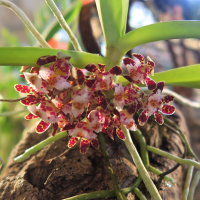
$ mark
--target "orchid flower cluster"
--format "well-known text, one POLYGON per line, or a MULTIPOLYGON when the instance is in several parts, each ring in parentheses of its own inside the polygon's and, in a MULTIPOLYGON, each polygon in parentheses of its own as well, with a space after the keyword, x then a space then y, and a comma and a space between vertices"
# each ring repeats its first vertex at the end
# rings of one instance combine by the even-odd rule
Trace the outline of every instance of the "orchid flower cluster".
POLYGON ((106 134, 112 139, 114 139, 113 133, 116 129, 116 134, 120 139, 125 140, 125 135, 119 126, 124 125, 128 129, 134 131, 138 129, 134 119, 134 115, 136 112, 140 113, 138 121, 141 126, 145 124, 151 115, 155 115, 155 120, 159 124, 163 124, 163 116, 159 113, 170 115, 175 112, 175 108, 167 103, 173 101, 174 97, 170 95, 162 97, 161 93, 164 86, 164 82, 155 83, 148 75, 153 75, 154 69, 154 63, 148 56, 146 65, 142 55, 138 54, 133 54, 134 57, 140 61, 140 66, 132 59, 128 58, 123 58, 123 67, 127 68, 129 74, 123 75, 130 83, 126 86, 114 83, 113 77, 122 74, 122 69, 118 66, 113 67, 110 71, 105 71, 105 65, 98 63, 98 67, 94 64, 88 64, 84 70, 75 68, 70 62, 70 56, 60 52, 55 56, 44 56, 38 59, 37 64, 41 67, 33 67, 27 72, 28 67, 23 67, 21 77, 25 78, 29 86, 19 84, 15 85, 15 89, 19 92, 27 94, 27 97, 20 102, 26 106, 30 113, 24 117, 28 120, 35 118, 41 118, 36 128, 36 133, 43 133, 52 124, 53 128, 52 135, 54 136, 59 129, 66 130, 71 137, 68 144, 69 148, 73 147, 80 138, 80 149, 81 153, 86 153, 89 147, 90 143, 95 149, 99 149, 99 143, 97 137, 98 133, 102 132, 106 134), (152 94, 145 95, 137 85, 141 83, 146 84, 152 94), (50 67, 43 66, 50 63, 50 67))

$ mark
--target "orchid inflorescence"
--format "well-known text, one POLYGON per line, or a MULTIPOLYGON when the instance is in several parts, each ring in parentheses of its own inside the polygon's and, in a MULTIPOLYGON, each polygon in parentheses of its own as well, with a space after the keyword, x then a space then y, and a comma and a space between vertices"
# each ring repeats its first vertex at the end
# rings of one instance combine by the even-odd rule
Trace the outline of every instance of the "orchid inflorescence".
POLYGON ((141 126, 145 124, 150 116, 154 115, 155 119, 160 125, 163 124, 163 117, 159 112, 169 115, 173 114, 176 109, 172 106, 167 104, 175 99, 170 94, 164 97, 160 96, 164 86, 164 82, 157 83, 148 76, 154 74, 154 63, 148 56, 146 65, 143 56, 139 54, 133 54, 134 57, 140 61, 139 67, 134 60, 129 58, 124 58, 122 66, 128 70, 128 74, 122 75, 130 82, 126 87, 121 84, 117 84, 113 81, 113 77, 122 74, 122 69, 118 66, 113 67, 110 71, 105 71, 105 65, 98 63, 98 67, 94 64, 88 64, 83 70, 75 68, 70 62, 70 56, 60 52, 55 56, 44 56, 38 59, 36 64, 42 67, 32 67, 30 72, 25 72, 29 67, 22 67, 21 72, 24 72, 21 77, 25 78, 29 86, 19 84, 15 85, 15 89, 19 92, 27 94, 27 98, 21 100, 21 104, 26 105, 30 113, 24 117, 28 120, 35 118, 41 118, 36 128, 36 133, 43 133, 52 123, 53 127, 53 137, 59 129, 66 130, 71 137, 68 144, 69 148, 73 147, 80 138, 80 149, 81 153, 86 153, 89 147, 90 143, 95 149, 99 149, 99 143, 97 139, 97 135, 100 131, 106 134, 114 140, 113 133, 115 128, 116 134, 120 139, 125 140, 125 136, 119 125, 124 125, 128 130, 137 131, 137 126, 134 119, 134 115, 136 112, 140 113, 138 121, 141 126), (145 95, 138 86, 139 83, 146 84, 152 94, 145 95), (49 67, 42 66, 51 63, 49 67), (107 91, 114 95, 108 95, 107 91))

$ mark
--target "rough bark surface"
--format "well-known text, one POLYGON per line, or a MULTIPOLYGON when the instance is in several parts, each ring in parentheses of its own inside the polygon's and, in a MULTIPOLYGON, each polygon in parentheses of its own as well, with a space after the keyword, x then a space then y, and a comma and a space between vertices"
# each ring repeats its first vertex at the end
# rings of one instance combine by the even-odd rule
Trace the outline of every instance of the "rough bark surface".
MULTIPOLYGON (((100 190, 107 190, 112 189, 112 183, 109 177, 101 150, 94 150, 91 146, 87 154, 80 154, 78 145, 71 149, 67 148, 68 137, 63 138, 49 145, 22 163, 17 163, 13 162, 13 158, 21 154, 26 149, 49 136, 50 130, 40 135, 33 131, 26 134, 12 152, 9 161, 0 178, 0 200, 59 200, 79 194, 100 190)), ((110 161, 117 179, 120 188, 124 188, 130 186, 134 181, 138 175, 137 171, 130 155, 126 149, 123 142, 116 137, 114 142, 105 135, 110 161)), ((160 126, 156 123, 150 120, 145 126, 140 128, 147 141, 147 144, 158 147, 171 153, 178 156, 182 156, 183 152, 183 147, 181 142, 177 136, 170 130, 164 126, 160 126)), ((163 180, 160 192, 162 199, 172 199, 177 200, 181 199, 182 190, 185 176, 185 167, 181 166, 170 175, 176 182, 176 185, 169 187, 163 180)), ((151 153, 149 153, 151 165, 164 172, 172 167, 177 163, 151 153)), ((176 112, 171 118, 177 123, 182 130, 188 134, 184 119, 180 113, 176 112)), ((147 199, 151 199, 142 182, 138 188, 145 194, 147 199)), ((130 192, 127 197, 130 200, 138 199, 130 192)), ((159 178, 150 172, 152 179, 156 182, 159 178)), ((138 147, 137 141, 133 138, 135 144, 138 147)), ((105 198, 108 199, 117 199, 115 198, 105 198)))

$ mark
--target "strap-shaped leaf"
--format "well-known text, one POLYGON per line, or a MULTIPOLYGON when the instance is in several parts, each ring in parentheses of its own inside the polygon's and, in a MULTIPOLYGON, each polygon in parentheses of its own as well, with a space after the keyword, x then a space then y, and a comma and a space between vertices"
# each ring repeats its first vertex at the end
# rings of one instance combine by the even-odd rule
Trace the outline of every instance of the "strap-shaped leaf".
POLYGON ((157 73, 153 76, 151 78, 155 80, 156 82, 163 81, 161 80, 165 81, 165 85, 172 86, 179 86, 195 88, 200 88, 200 64, 195 64, 197 65, 193 65, 185 67, 178 68, 162 72, 157 73))
POLYGON ((133 30, 121 37, 116 45, 120 47, 120 50, 123 56, 127 51, 128 51, 133 48, 140 45, 144 44, 161 40, 175 39, 188 38, 200 38, 200 21, 171 21, 169 22, 161 22, 149 25, 133 30))
POLYGON ((23 66, 21 65, 28 66, 37 66, 36 61, 41 57, 47 55, 56 55, 60 51, 69 55, 71 58, 70 60, 73 65, 78 68, 84 68, 87 64, 92 63, 96 64, 101 63, 108 64, 109 60, 103 57, 97 55, 84 52, 78 52, 67 50, 52 49, 48 48, 27 47, 0 47, 0 66, 23 66))
MULTIPOLYGON (((197 65, 186 66, 188 67, 182 67, 166 71, 157 73, 153 76, 150 77, 157 82, 164 81, 165 81, 165 85, 170 86, 178 86, 196 88, 200 88, 200 64, 195 64, 197 65)), ((123 85, 127 85, 129 83, 126 79, 121 76, 120 75, 118 82, 122 82, 123 85)), ((146 86, 144 85, 139 85, 142 86, 146 86)))
POLYGON ((105 39, 106 45, 109 46, 115 42, 122 36, 125 34, 126 24, 127 17, 128 7, 129 0, 96 0, 96 3, 99 16, 105 39))

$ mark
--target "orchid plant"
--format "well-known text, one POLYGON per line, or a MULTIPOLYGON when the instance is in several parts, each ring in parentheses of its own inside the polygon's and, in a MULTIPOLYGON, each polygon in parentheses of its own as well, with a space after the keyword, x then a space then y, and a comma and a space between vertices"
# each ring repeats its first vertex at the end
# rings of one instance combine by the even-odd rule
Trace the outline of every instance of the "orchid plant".
MULTIPOLYGON (((156 200, 161 199, 159 192, 149 175, 147 169, 157 174, 162 174, 149 165, 147 150, 172 159, 178 163, 197 167, 200 171, 200 165, 188 142, 186 137, 175 124, 162 115, 172 115, 175 111, 175 107, 169 104, 176 98, 183 102, 182 97, 170 93, 163 97, 162 92, 165 85, 186 86, 200 89, 199 64, 180 68, 154 74, 155 63, 148 56, 146 62, 142 55, 133 53, 134 60, 125 56, 126 52, 139 45, 160 40, 180 38, 199 38, 199 21, 184 21, 162 22, 142 27, 125 34, 128 6, 129 0, 96 0, 96 5, 106 44, 106 52, 105 57, 88 53, 82 51, 77 39, 67 24, 67 14, 64 18, 53 0, 46 0, 47 4, 57 19, 62 28, 67 32, 75 51, 59 49, 52 49, 45 39, 52 35, 51 29, 48 34, 41 35, 22 11, 14 4, 6 0, 0 0, 0 4, 13 10, 20 18, 43 48, 37 47, 0 47, 0 65, 23 66, 19 75, 27 81, 28 86, 16 84, 14 90, 27 95, 19 101, 26 107, 30 113, 25 116, 25 120, 39 119, 36 129, 37 134, 43 133, 52 125, 52 136, 27 150, 15 159, 16 162, 21 162, 48 144, 67 135, 71 136, 67 147, 72 148, 80 139, 80 153, 87 153, 90 143, 96 150, 101 146, 105 155, 105 145, 103 134, 107 134, 113 140, 115 133, 125 144, 131 155, 140 175, 139 179, 143 181, 152 198, 156 200), (142 137, 137 124, 143 126, 152 116, 159 125, 166 123, 178 131, 191 159, 182 159, 143 143, 143 156, 139 156, 130 136, 130 132, 142 137)), ((113 177, 114 195, 119 199, 126 199, 127 190, 120 190, 113 177)), ((98 196, 94 193, 79 195, 79 199, 95 199, 105 195, 103 191, 99 191, 98 196)), ((145 199, 138 188, 132 188, 135 194, 145 199)), ((164 175, 164 179, 173 182, 170 177, 164 175)), ((189 196, 193 195, 194 185, 189 196)), ((188 170, 190 178, 193 172, 188 170)), ((184 192, 186 198, 189 192, 184 192)), ((190 181, 185 183, 190 185, 190 181)), ((77 5, 81 2, 77 1, 77 5)))

